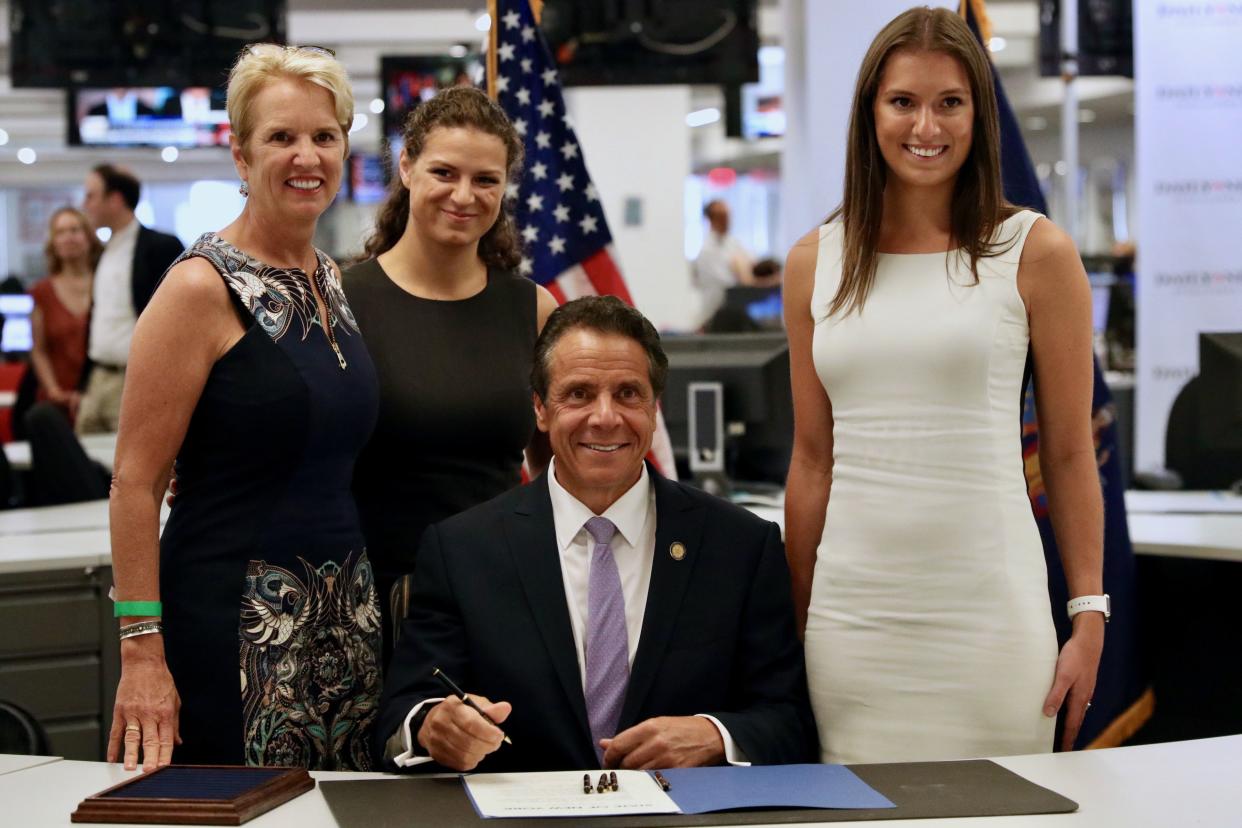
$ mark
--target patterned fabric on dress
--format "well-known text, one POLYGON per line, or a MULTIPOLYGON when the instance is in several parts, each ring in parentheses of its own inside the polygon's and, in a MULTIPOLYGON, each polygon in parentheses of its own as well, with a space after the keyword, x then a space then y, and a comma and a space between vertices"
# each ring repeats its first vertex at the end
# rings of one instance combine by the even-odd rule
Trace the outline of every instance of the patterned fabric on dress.
POLYGON ((177 762, 295 766, 328 770, 369 770, 369 736, 381 688, 379 599, 350 489, 355 458, 372 431, 378 402, 374 370, 327 256, 317 251, 317 272, 267 266, 213 234, 205 234, 181 258, 206 258, 222 276, 247 331, 214 365, 193 414, 177 462, 179 493, 161 541, 161 592, 165 606, 167 660, 182 698, 181 731, 184 742, 173 754, 177 762), (324 298, 331 334, 320 323, 314 289, 324 298))
POLYGON ((360 736, 375 714, 377 695, 382 691, 377 655, 380 632, 380 613, 370 564, 364 559, 356 565, 347 557, 342 567, 330 561, 317 568, 299 558, 303 575, 258 561, 250 562, 242 604, 242 640, 240 653, 247 761, 248 765, 323 766, 334 756, 348 756, 352 767, 367 767, 369 746, 360 736))

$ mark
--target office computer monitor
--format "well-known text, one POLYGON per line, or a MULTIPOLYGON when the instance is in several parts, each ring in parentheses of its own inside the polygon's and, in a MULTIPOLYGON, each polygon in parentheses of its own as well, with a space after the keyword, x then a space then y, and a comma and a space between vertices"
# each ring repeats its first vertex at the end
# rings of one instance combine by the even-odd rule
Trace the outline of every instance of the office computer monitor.
POLYGON ((1091 289, 1092 293, 1093 328, 1096 334, 1104 335, 1108 326, 1110 301, 1112 290, 1112 285, 1093 285, 1091 289))
POLYGON ((723 417, 725 437, 725 471, 735 481, 782 483, 787 473, 793 433, 792 397, 790 392, 788 343, 783 332, 748 334, 712 334, 665 338, 662 343, 669 359, 668 383, 662 399, 662 409, 680 470, 689 458, 689 391, 691 383, 718 382, 723 386, 723 417))
POLYGON ((12 355, 16 356, 29 353, 33 347, 31 316, 33 312, 33 297, 27 294, 0 294, 0 316, 4 320, 0 338, 0 354, 7 356, 12 355))
POLYGON ((1199 374, 1181 390, 1170 411, 1166 442, 1166 464, 1180 475, 1186 488, 1203 489, 1226 488, 1242 480, 1242 331, 1205 333, 1199 334, 1199 374))

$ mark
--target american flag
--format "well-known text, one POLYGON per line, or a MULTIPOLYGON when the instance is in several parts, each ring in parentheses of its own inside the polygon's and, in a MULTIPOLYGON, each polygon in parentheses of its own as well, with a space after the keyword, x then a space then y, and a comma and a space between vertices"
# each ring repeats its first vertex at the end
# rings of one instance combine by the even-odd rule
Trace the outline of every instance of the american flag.
MULTIPOLYGON (((487 64, 495 73, 489 85, 525 143, 526 162, 521 181, 509 182, 507 194, 526 250, 519 270, 549 290, 560 303, 586 295, 614 295, 632 305, 632 300, 613 256, 611 236, 597 191, 589 176, 581 148, 566 109, 558 74, 528 0, 495 0, 491 41, 494 54, 487 64)), ((675 479, 676 472, 667 431, 660 418, 650 456, 662 473, 675 479)))

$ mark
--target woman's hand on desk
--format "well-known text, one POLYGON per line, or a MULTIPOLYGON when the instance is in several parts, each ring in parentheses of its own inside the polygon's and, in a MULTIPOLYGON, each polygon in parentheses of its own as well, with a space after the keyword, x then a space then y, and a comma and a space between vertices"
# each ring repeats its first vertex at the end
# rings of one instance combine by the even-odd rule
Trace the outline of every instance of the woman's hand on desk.
POLYGON ((122 641, 122 670, 114 708, 114 717, 109 737, 106 758, 109 763, 123 760, 126 770, 136 769, 141 747, 144 772, 170 764, 175 743, 180 745, 179 726, 179 712, 181 704, 173 679, 164 660, 162 636, 156 634, 140 636, 122 641))
POLYGON ((1073 619, 1073 633, 1059 654, 1053 684, 1044 704, 1044 715, 1053 717, 1064 703, 1066 707, 1061 751, 1072 750, 1094 692, 1104 640, 1104 618, 1099 612, 1081 612, 1073 619))

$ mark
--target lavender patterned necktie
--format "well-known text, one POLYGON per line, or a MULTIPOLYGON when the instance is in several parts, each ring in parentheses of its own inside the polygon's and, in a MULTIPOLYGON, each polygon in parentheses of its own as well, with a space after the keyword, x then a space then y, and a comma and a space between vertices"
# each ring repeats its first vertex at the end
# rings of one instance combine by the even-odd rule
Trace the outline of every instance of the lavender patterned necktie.
POLYGON ((628 644, 624 599, 619 573, 610 544, 617 527, 605 517, 592 517, 584 526, 595 541, 591 560, 588 591, 588 614, 585 646, 586 676, 585 698, 593 745, 602 765, 604 752, 599 746, 599 739, 615 737, 629 677, 628 644))

